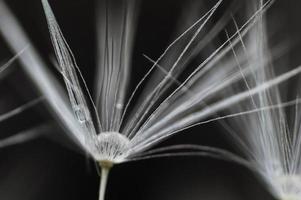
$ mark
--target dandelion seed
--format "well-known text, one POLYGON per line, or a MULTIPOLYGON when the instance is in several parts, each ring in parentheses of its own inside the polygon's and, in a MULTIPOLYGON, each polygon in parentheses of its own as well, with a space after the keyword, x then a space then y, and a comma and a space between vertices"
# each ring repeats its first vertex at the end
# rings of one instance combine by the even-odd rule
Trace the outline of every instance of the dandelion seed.
MULTIPOLYGON (((258 17, 271 5, 272 1, 268 1, 254 13, 252 17, 211 54, 208 58, 198 65, 195 69, 184 81, 180 82, 177 78, 196 53, 210 42, 208 38, 201 44, 199 36, 222 2, 220 0, 205 14, 171 43, 157 60, 148 59, 154 63, 131 94, 128 94, 127 87, 129 79, 131 52, 134 30, 134 6, 133 1, 124 1, 120 4, 121 10, 117 16, 110 12, 110 5, 106 5, 106 11, 102 12, 98 30, 100 35, 99 42, 99 67, 96 79, 96 94, 94 98, 90 94, 72 53, 57 23, 54 15, 47 0, 42 0, 51 37, 58 63, 58 69, 64 79, 69 99, 68 103, 65 98, 65 94, 34 49, 30 49, 28 54, 23 55, 22 63, 28 73, 36 83, 41 92, 45 97, 61 123, 67 128, 70 135, 92 157, 98 162, 102 169, 102 177, 100 186, 99 199, 104 200, 105 189, 110 168, 117 164, 147 158, 151 158, 171 155, 165 151, 180 148, 193 148, 201 154, 218 156, 223 155, 234 160, 242 160, 229 153, 212 148, 185 146, 176 146, 151 152, 149 149, 163 140, 206 119, 216 113, 242 101, 290 78, 301 72, 301 66, 282 75, 229 97, 223 99, 220 94, 223 90, 239 82, 242 78, 242 72, 245 78, 260 68, 243 65, 238 69, 235 62, 226 58, 231 54, 232 47, 238 44, 240 40, 258 21, 258 17), (143 98, 137 101, 136 105, 129 111, 133 99, 137 97, 137 91, 146 84, 142 94, 143 98), (174 83, 178 87, 174 90, 168 91, 174 83), (147 79, 152 81, 145 83, 147 79)), ((17 51, 22 44, 29 42, 26 36, 9 10, 4 4, 0 4, 0 30, 13 50, 17 51)))
MULTIPOLYGON (((258 112, 251 113, 232 118, 228 120, 237 133, 233 133, 233 138, 237 141, 237 145, 242 148, 247 156, 252 168, 263 180, 272 194, 278 199, 285 200, 300 200, 301 196, 300 147, 300 118, 299 114, 300 100, 299 96, 295 101, 284 103, 281 100, 279 88, 275 87, 272 89, 260 92, 255 96, 250 99, 231 108, 232 112, 236 113, 239 111, 268 107, 274 104, 281 105, 270 109, 265 109, 258 112), (289 126, 285 111, 286 106, 295 107, 295 120, 291 129, 289 126)), ((241 37, 241 42, 245 56, 249 57, 248 61, 248 65, 257 66, 262 66, 261 69, 254 72, 252 76, 244 80, 246 88, 253 87, 259 85, 274 77, 274 73, 271 67, 265 67, 271 63, 265 61, 270 56, 269 54, 266 40, 267 36, 265 25, 265 20, 262 16, 260 21, 245 44, 241 37), (257 52, 251 56, 248 52, 257 52)), ((259 1, 261 5, 263 1, 259 1)))

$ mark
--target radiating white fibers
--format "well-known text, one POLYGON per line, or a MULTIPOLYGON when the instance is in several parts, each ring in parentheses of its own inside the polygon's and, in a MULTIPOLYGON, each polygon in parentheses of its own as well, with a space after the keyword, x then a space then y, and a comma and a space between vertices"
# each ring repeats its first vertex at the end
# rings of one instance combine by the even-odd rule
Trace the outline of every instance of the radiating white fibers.
MULTIPOLYGON (((46 65, 34 49, 30 48, 29 53, 23 55, 21 61, 27 72, 34 81, 56 115, 59 122, 65 126, 71 138, 78 142, 83 149, 103 167, 102 172, 104 176, 100 189, 100 200, 104 198, 105 185, 109 170, 115 164, 152 157, 150 148, 176 133, 193 126, 200 124, 218 112, 245 101, 300 73, 301 66, 276 77, 262 81, 258 84, 250 84, 243 90, 224 96, 223 92, 250 78, 254 72, 259 74, 264 68, 268 68, 268 57, 265 53, 260 63, 250 64, 249 59, 258 53, 252 49, 248 52, 249 56, 245 56, 243 50, 238 52, 234 49, 240 45, 242 40, 261 18, 261 16, 274 1, 268 0, 258 8, 242 26, 237 26, 237 30, 232 35, 227 33, 227 39, 213 50, 206 59, 202 60, 182 82, 178 81, 179 75, 205 46, 209 44, 225 27, 227 23, 222 17, 214 27, 215 33, 206 35, 209 23, 212 17, 224 1, 220 0, 201 17, 174 40, 163 52, 158 59, 151 60, 152 66, 133 91, 128 91, 128 84, 130 77, 131 54, 135 32, 135 6, 134 1, 122 0, 116 13, 111 9, 111 4, 101 6, 100 14, 97 25, 98 39, 97 75, 95 81, 96 91, 90 93, 70 48, 66 41, 47 0, 42 0, 51 38, 58 63, 57 67, 64 80, 67 92, 65 92, 48 70, 46 65), (143 90, 141 96, 137 95, 137 90, 143 90), (201 36, 206 34, 204 41, 201 36), (64 97, 68 95, 69 101, 64 97)), ((6 6, 0 1, 0 30, 3 36, 14 51, 18 51, 28 40, 14 17, 6 6)), ((228 116, 221 116, 216 118, 239 116, 245 113, 263 112, 272 108, 285 106, 274 101, 273 104, 257 106, 248 110, 240 110, 228 116)), ((211 156, 223 155, 234 160, 239 161, 237 157, 224 151, 211 148, 194 148, 195 152, 201 152, 211 156)))
MULTIPOLYGON (((273 105, 284 105, 270 109, 265 109, 261 111, 226 119, 233 129, 231 135, 236 143, 243 151, 247 157, 255 173, 258 174, 274 197, 281 200, 301 200, 301 156, 300 152, 301 146, 300 117, 300 95, 296 95, 295 103, 284 106, 286 103, 282 101, 283 96, 279 87, 275 86, 269 90, 262 91, 237 105, 230 108, 231 112, 235 113, 251 109, 256 109, 273 105), (293 116, 289 118, 287 116, 289 109, 293 111, 293 116)), ((268 34, 266 28, 266 21, 264 16, 261 16, 259 22, 251 32, 248 40, 240 40, 245 49, 244 54, 248 57, 248 62, 250 66, 261 66, 260 69, 244 80, 245 87, 252 91, 249 87, 259 86, 268 80, 274 78, 274 72, 272 67, 267 67, 272 65, 272 62, 265 62, 265 60, 272 60, 271 57, 276 55, 270 54, 268 43, 268 34), (252 56, 248 52, 256 52, 252 56)), ((261 7, 263 2, 260 1, 261 5, 257 4, 253 7, 261 7)), ((235 92, 235 88, 231 88, 232 92, 235 92)), ((298 89, 297 93, 301 92, 298 89)))
MULTIPOLYGON (((45 132, 45 127, 50 128, 50 126, 46 125, 42 125, 32 129, 24 131, 22 131, 16 134, 6 138, 1 139, 0 142, 0 148, 2 148, 22 143, 28 141, 41 135, 42 135, 42 132, 45 132)), ((0 114, 0 122, 2 122, 13 117, 18 115, 42 102, 43 98, 41 97, 36 99, 35 99, 24 104, 14 109, 2 114, 0 114)), ((7 62, 2 66, 0 68, 0 74, 9 68, 12 64, 12 63, 16 61, 24 51, 26 51, 27 47, 25 47, 7 62)))

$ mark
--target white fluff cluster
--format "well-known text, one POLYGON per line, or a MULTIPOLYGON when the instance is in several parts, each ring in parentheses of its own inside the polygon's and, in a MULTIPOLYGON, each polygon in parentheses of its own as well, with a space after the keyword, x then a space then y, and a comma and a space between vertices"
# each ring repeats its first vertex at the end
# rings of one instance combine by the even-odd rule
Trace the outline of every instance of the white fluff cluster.
MULTIPOLYGON (((298 94, 296 99, 285 103, 281 100, 283 97, 278 86, 271 88, 271 89, 259 92, 257 95, 252 96, 247 100, 228 109, 235 113, 254 109, 258 111, 225 120, 231 124, 231 134, 239 146, 247 156, 250 163, 250 167, 263 179, 271 193, 278 199, 285 200, 301 200, 301 153, 300 112, 300 100, 298 94), (289 118, 287 116, 286 108, 292 108, 294 114, 289 118), (258 108, 270 108, 266 109, 258 110, 258 108)), ((266 20, 262 16, 259 22, 246 40, 241 40, 241 48, 245 48, 243 55, 238 56, 238 60, 246 56, 248 61, 247 65, 254 66, 259 66, 260 70, 256 71, 250 76, 244 79, 243 87, 248 88, 263 84, 268 80, 273 79, 274 75, 273 67, 270 67, 272 58, 269 49, 267 39, 266 20)))
MULTIPOLYGON (((177 79, 192 60, 215 38, 221 33, 229 22, 223 19, 211 26, 213 31, 208 30, 210 34, 204 34, 211 19, 224 0, 219 0, 213 7, 174 40, 156 60, 146 57, 153 65, 131 93, 128 88, 130 78, 132 49, 135 32, 135 1, 122 0, 116 11, 109 5, 101 6, 106 9, 100 11, 97 25, 98 43, 97 71, 95 81, 95 92, 90 93, 69 46, 65 39, 47 0, 42 1, 57 61, 57 68, 64 79, 66 90, 56 80, 34 48, 28 50, 19 58, 25 69, 47 101, 50 108, 72 138, 92 157, 102 165, 111 165, 138 159, 149 158, 155 153, 163 153, 167 150, 177 149, 178 147, 150 151, 150 148, 167 138, 190 127, 217 120, 231 118, 241 135, 234 134, 239 144, 249 156, 253 166, 268 184, 275 195, 283 199, 300 199, 300 149, 301 139, 300 134, 289 134, 282 107, 298 103, 297 101, 281 103, 279 93, 273 86, 283 82, 301 72, 301 66, 275 77, 269 66, 270 57, 264 43, 264 31, 260 25, 255 37, 250 37, 250 42, 244 42, 246 35, 262 21, 262 15, 274 1, 269 0, 261 4, 241 26, 234 23, 236 30, 231 36, 226 30, 227 39, 211 52, 208 57, 199 63, 182 82, 177 79), (232 114, 216 117, 217 112, 223 111, 233 107, 232 114), (246 86, 236 91, 236 86, 242 83, 246 86), (141 91, 141 95, 136 94, 141 91)), ((17 52, 30 42, 8 8, 0 0, 0 32, 13 50, 17 52)), ((223 155, 234 160, 244 162, 234 155, 213 148, 193 147, 195 149, 215 156, 223 155)), ((100 191, 100 199, 104 199, 104 188, 107 180, 103 178, 100 191)), ((107 178, 110 166, 106 166, 103 173, 107 178)))
MULTIPOLYGON (((158 59, 154 61, 149 58, 153 65, 131 94, 126 90, 130 76, 130 63, 134 33, 135 11, 133 1, 124 1, 119 5, 120 10, 110 13, 110 5, 106 5, 101 8, 108 8, 100 13, 98 26, 99 42, 99 59, 97 71, 95 95, 91 95, 80 72, 73 55, 58 25, 47 0, 42 0, 58 64, 57 68, 64 78, 69 100, 67 100, 64 90, 52 75, 43 61, 32 47, 22 54, 20 60, 25 69, 42 93, 60 122, 74 140, 97 161, 109 160, 113 163, 125 162, 140 157, 153 146, 163 140, 185 129, 202 123, 217 112, 225 109, 247 99, 256 94, 284 81, 301 72, 301 66, 295 69, 255 86, 226 97, 221 93, 239 83, 245 77, 251 76, 253 72, 259 70, 260 66, 241 65, 237 68, 237 62, 233 57, 233 47, 237 46, 241 40, 254 26, 263 12, 271 5, 272 1, 268 1, 255 11, 249 19, 232 35, 212 52, 208 58, 201 62, 189 76, 180 83, 177 78, 195 56, 221 31, 227 23, 223 19, 213 27, 214 31, 202 40, 199 37, 200 33, 206 30, 206 26, 223 1, 219 0, 213 7, 174 40, 165 50, 158 59), (144 85, 143 91, 133 107, 131 102, 137 96, 137 92, 144 85), (168 90, 173 84, 177 85, 176 89, 168 90)), ((7 7, 1 2, 0 7, 0 31, 12 49, 18 51, 30 42, 7 7)), ((246 58, 242 58, 241 62, 246 62, 246 58)))

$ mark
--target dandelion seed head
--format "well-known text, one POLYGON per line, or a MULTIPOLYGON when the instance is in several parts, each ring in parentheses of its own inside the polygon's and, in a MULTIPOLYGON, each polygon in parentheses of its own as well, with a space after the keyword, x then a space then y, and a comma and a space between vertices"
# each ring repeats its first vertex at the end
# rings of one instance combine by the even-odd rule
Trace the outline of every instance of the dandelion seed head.
MULTIPOLYGON (((254 118, 250 118, 234 123, 245 131, 246 144, 241 145, 256 158, 259 170, 272 187, 273 192, 284 200, 298 200, 300 195, 300 177, 285 176, 286 172, 282 164, 282 160, 288 160, 290 152, 288 137, 286 137, 286 127, 282 123, 282 113, 277 114, 266 112, 269 107, 276 108, 279 103, 277 94, 270 97, 276 101, 268 102, 266 90, 296 75, 301 72, 301 66, 273 79, 265 78, 265 71, 260 69, 266 67, 270 54, 261 49, 262 45, 245 45, 243 38, 257 22, 273 0, 266 1, 243 25, 239 26, 235 23, 237 30, 233 35, 227 33, 227 39, 211 53, 209 57, 197 65, 190 74, 181 81, 177 79, 193 58, 213 40, 226 24, 226 20, 222 20, 204 37, 202 41, 198 41, 199 37, 206 29, 211 18, 223 0, 219 0, 214 6, 178 37, 167 47, 157 60, 146 57, 154 64, 151 68, 137 85, 131 95, 127 99, 130 74, 130 63, 135 17, 133 13, 134 6, 132 1, 125 1, 120 16, 110 12, 110 5, 104 6, 106 12, 100 12, 98 28, 99 34, 99 66, 97 70, 95 96, 91 95, 70 48, 58 24, 47 0, 42 0, 51 37, 57 59, 58 69, 64 79, 66 92, 57 84, 57 80, 47 71, 47 66, 33 49, 23 56, 21 60, 26 70, 35 82, 56 115, 64 126, 79 145, 99 163, 103 169, 100 193, 100 199, 104 199, 104 190, 109 169, 114 164, 150 157, 149 149, 168 137, 193 126, 224 118, 225 116, 203 121, 207 118, 234 105, 245 107, 243 111, 235 112, 231 116, 240 116, 244 113, 253 113, 263 108, 254 118), (236 88, 231 86, 240 83, 240 80, 246 81, 246 87, 241 91, 235 91, 222 99, 220 94, 236 88), (251 105, 245 105, 244 101, 250 98, 251 105), (232 50, 234 57, 228 57, 232 50), (280 141, 287 142, 281 146, 280 141), (135 94, 141 90, 141 95, 135 94), (69 101, 65 98, 67 92, 69 101), (177 84, 175 90, 173 82, 177 84)), ((19 50, 21 45, 29 41, 8 9, 0 2, 0 30, 14 51, 19 50)), ((261 37, 250 38, 250 44, 257 44, 261 37)), ((301 138, 295 146, 301 145, 301 138)), ((255 34, 260 36, 264 34, 255 34)))
POLYGON ((103 132, 99 134, 98 133, 96 140, 97 151, 96 158, 99 162, 118 163, 119 163, 125 160, 125 159, 128 155, 129 151, 130 141, 128 138, 121 134, 117 132, 103 132))

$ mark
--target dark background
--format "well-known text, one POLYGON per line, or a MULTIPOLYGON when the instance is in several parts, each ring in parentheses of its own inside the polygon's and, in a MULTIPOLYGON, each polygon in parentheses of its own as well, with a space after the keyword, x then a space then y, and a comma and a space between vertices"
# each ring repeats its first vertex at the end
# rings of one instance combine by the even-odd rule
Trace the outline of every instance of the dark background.
MULTIPOLYGON (((174 157, 140 161, 119 165, 113 168, 108 184, 106 200, 121 199, 158 199, 188 200, 201 199, 210 200, 273 199, 264 186, 248 169, 233 163, 202 157, 174 157)), ((29 142, 11 147, 0 149, 0 200, 36 200, 97 199, 99 178, 95 169, 94 163, 88 159, 63 135, 63 131, 57 127, 57 131, 29 142)), ((131 86, 132 88, 146 71, 144 67, 150 63, 142 56, 143 52, 156 59, 174 37, 178 19, 186 5, 198 1, 164 0, 141 0, 140 9, 135 40, 133 60, 133 70, 131 86)), ((49 0, 63 32, 73 51, 78 63, 89 86, 92 86, 95 66, 96 49, 95 42, 95 2, 90 0, 49 0)), ((301 3, 297 0, 278 0, 268 12, 269 26, 273 27, 277 39, 289 39, 292 45, 286 57, 288 65, 294 67, 300 60, 298 56, 300 52, 297 42, 301 31, 299 27, 300 17, 299 10, 301 3)), ((49 62, 49 56, 53 52, 40 0, 5 0, 16 15, 20 22, 43 57, 49 62)), ((0 79, 0 102, 1 114, 32 99, 37 96, 33 86, 16 63, 11 71, 0 79)), ((161 145, 194 143, 222 147, 235 152, 237 151, 226 137, 225 132, 217 122, 190 129, 166 141, 161 145)), ((47 110, 41 106, 36 109, 32 109, 21 114, 0 124, 1 131, 0 138, 4 138, 21 130, 36 126, 42 122, 54 122, 47 110)), ((12 56, 4 41, 0 40, 0 57, 3 63, 12 56)), ((209 8, 216 1, 204 0, 199 0, 201 13, 209 8)), ((220 16, 232 1, 224 1, 223 7, 215 15, 220 16)), ((243 5, 244 1, 235 1, 243 5)))

